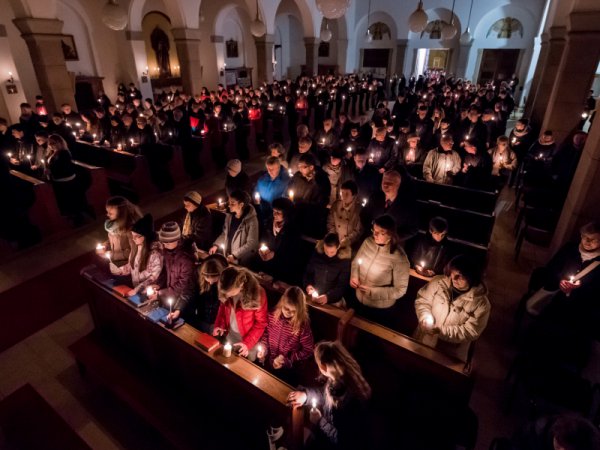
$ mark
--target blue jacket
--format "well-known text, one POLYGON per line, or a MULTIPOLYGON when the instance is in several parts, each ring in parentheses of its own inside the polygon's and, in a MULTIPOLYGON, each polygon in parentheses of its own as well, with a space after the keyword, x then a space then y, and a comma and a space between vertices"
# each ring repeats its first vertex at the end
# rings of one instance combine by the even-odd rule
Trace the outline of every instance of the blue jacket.
POLYGON ((255 192, 258 192, 260 196, 262 205, 266 202, 270 205, 275 199, 287 196, 287 188, 290 180, 289 175, 285 168, 281 167, 279 175, 273 180, 270 176, 268 172, 265 173, 258 179, 255 192))

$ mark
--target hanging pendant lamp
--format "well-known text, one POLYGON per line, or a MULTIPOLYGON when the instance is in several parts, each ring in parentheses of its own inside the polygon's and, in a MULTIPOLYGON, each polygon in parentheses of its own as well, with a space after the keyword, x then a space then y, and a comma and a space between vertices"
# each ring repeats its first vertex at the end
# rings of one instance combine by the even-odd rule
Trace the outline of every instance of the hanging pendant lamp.
POLYGON ((258 0, 256 2, 256 16, 255 20, 251 23, 250 28, 252 35, 258 38, 264 36, 266 32, 266 27, 264 23, 260 20, 259 11, 259 7, 258 0))
POLYGON ((461 35, 460 39, 460 43, 464 45, 466 45, 470 43, 472 39, 472 36, 470 30, 470 22, 473 4, 473 0, 471 0, 471 2, 468 19, 467 26, 465 32, 461 35))
POLYGON ((423 8, 423 2, 424 1, 420 0, 416 9, 409 17, 408 22, 410 30, 415 33, 419 33, 423 31, 427 25, 428 21, 428 17, 423 8))

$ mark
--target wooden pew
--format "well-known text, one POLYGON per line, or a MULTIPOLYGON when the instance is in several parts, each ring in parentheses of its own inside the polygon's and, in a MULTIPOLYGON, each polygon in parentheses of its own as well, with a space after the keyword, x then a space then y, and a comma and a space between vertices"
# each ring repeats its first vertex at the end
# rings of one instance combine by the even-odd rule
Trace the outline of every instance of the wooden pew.
POLYGON ((39 228, 42 234, 46 236, 54 234, 58 232, 69 230, 71 226, 68 220, 61 214, 57 204, 55 194, 51 184, 42 181, 11 169, 10 173, 24 189, 32 190, 35 196, 35 200, 28 213, 29 219, 32 224, 39 228))
POLYGON ((439 184, 428 182, 424 180, 415 179, 417 198, 424 201, 431 201, 438 202, 446 206, 489 214, 494 212, 499 195, 498 191, 488 191, 472 189, 458 186, 439 184))
POLYGON ((174 331, 148 321, 127 300, 102 283, 107 278, 102 271, 91 266, 82 270, 83 281, 89 293, 88 299, 95 327, 94 335, 73 349, 78 361, 83 364, 84 369, 105 378, 105 385, 126 401, 177 448, 198 448, 197 432, 198 424, 207 423, 206 416, 219 410, 228 418, 224 432, 236 431, 222 436, 223 440, 241 439, 247 442, 246 448, 254 448, 251 442, 264 442, 264 433, 271 418, 287 421, 287 432, 291 437, 291 449, 301 449, 303 436, 303 409, 291 409, 286 404, 291 387, 246 359, 235 356, 226 359, 218 348, 209 353, 196 346, 195 341, 198 331, 186 324, 174 331), (121 364, 138 366, 130 376, 121 364), (112 357, 118 361, 110 365, 112 370, 106 369, 112 357), (236 416, 234 405, 239 405, 240 413, 236 416), (252 415, 248 414, 247 405, 252 405, 252 415), (196 424, 190 427, 178 425, 180 419, 184 425, 196 424), (220 389, 213 388, 218 381, 220 389))
POLYGON ((73 160, 74 164, 77 166, 78 176, 84 177, 84 182, 87 186, 86 193, 86 199, 88 203, 97 217, 102 217, 105 213, 105 202, 110 197, 110 193, 107 179, 106 170, 102 167, 93 166, 80 161, 73 160))
POLYGON ((158 188, 152 183, 148 163, 145 157, 141 155, 137 155, 124 151, 115 151, 110 148, 100 146, 96 146, 86 142, 78 141, 72 146, 71 152, 76 160, 84 162, 91 165, 105 167, 109 181, 112 194, 121 194, 126 196, 135 200, 158 193, 158 188))
POLYGON ((430 219, 436 216, 444 217, 449 222, 449 237, 482 246, 487 248, 489 244, 495 221, 495 214, 488 214, 451 207, 439 203, 428 201, 418 200, 419 214, 419 229, 424 230, 428 229, 430 219))

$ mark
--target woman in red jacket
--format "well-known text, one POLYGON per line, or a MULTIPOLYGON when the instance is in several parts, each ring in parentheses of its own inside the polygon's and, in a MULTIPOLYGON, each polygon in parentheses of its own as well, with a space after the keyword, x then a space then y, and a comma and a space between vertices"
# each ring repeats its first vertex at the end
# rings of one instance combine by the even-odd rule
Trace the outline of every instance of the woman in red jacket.
POLYGON ((257 345, 267 325, 267 298, 264 290, 253 275, 246 269, 239 267, 227 267, 221 274, 219 281, 219 298, 221 302, 214 325, 213 336, 226 336, 226 340, 233 344, 240 356, 248 357, 252 361, 256 359, 257 345))
POLYGON ((286 374, 298 363, 310 359, 314 348, 314 340, 310 325, 304 292, 298 287, 294 286, 287 289, 273 311, 268 314, 268 325, 260 342, 257 357, 260 361, 265 360, 267 368, 276 370, 280 378, 286 378, 286 374))

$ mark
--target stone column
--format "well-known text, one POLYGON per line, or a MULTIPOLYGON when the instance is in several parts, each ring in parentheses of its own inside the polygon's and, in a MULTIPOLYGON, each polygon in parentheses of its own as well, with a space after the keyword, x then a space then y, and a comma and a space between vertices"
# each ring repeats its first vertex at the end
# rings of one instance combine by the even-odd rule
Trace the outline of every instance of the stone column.
POLYGON ((273 66, 272 62, 273 58, 274 42, 274 35, 265 34, 265 35, 259 38, 255 38, 255 42, 257 54, 257 78, 259 83, 261 84, 265 81, 269 83, 273 82, 273 66))
MULTIPOLYGON (((460 78, 466 78, 468 74, 466 74, 469 61, 470 51, 472 46, 473 40, 472 40, 467 44, 460 44, 457 66, 456 67, 456 76, 460 78)), ((468 78, 476 78, 474 76, 468 78)))
POLYGON ((148 63, 147 60, 146 46, 143 35, 141 31, 125 31, 125 37, 130 43, 136 75, 135 81, 136 79, 138 82, 140 91, 144 99, 145 98, 154 98, 153 94, 153 90, 150 79, 150 72, 145 74, 148 63))
POLYGON ((551 93, 554 88, 557 75, 566 43, 566 27, 551 27, 546 57, 542 68, 537 90, 531 109, 529 110, 531 119, 537 124, 541 125, 543 121, 547 106, 551 93))
POLYGON ((406 49, 408 44, 408 39, 397 39, 396 44, 396 56, 395 73, 399 76, 404 75, 404 66, 406 53, 406 49))
POLYGON ((547 59, 549 50, 549 34, 544 32, 541 36, 540 51, 533 78, 532 79, 531 86, 527 94, 527 99, 524 110, 524 117, 530 116, 535 103, 535 101, 539 88, 541 79, 547 59))
POLYGON ((589 135, 563 208, 551 245, 551 253, 555 252, 565 243, 577 236, 579 228, 584 224, 593 220, 600 220, 600 189, 598 189, 598 181, 600 177, 600 120, 595 120, 589 131, 589 135))
POLYGON ((170 31, 172 31, 180 66, 180 74, 184 91, 193 95, 199 94, 202 86, 201 74, 200 45, 200 30, 196 29, 180 28, 175 28, 170 31))
POLYGON ((318 50, 320 42, 320 39, 312 37, 304 38, 306 54, 306 67, 307 75, 311 76, 318 74, 318 50))
POLYGON ((67 70, 61 44, 63 22, 57 19, 43 19, 27 17, 29 18, 19 18, 12 20, 19 30, 28 47, 34 69, 42 95, 49 111, 60 111, 61 103, 69 103, 74 105, 74 86, 71 78, 67 70))
POLYGON ((553 130, 555 134, 555 139, 559 142, 578 125, 584 105, 594 78, 600 55, 600 11, 578 11, 570 14, 567 24, 567 37, 559 67, 556 76, 553 88, 550 92, 544 115, 543 128, 553 130))

